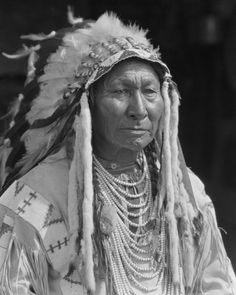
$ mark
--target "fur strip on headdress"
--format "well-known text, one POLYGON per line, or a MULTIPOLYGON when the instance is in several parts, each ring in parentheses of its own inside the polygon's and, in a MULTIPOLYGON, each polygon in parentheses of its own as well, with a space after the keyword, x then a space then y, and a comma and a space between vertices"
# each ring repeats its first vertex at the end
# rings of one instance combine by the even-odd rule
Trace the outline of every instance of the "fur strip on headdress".
POLYGON ((75 153, 80 153, 81 157, 81 164, 83 167, 83 202, 82 206, 83 222, 83 235, 82 250, 83 258, 85 266, 85 273, 86 285, 89 290, 95 290, 95 278, 94 274, 93 251, 93 246, 92 237, 94 229, 93 216, 93 193, 94 195, 93 186, 92 152, 91 137, 91 132, 92 128, 91 123, 91 116, 88 101, 87 93, 84 93, 81 98, 81 104, 80 123, 81 131, 79 145, 79 150, 75 153))
POLYGON ((75 262, 77 258, 78 253, 77 252, 77 243, 79 228, 82 223, 82 220, 79 220, 78 203, 78 198, 80 197, 82 198, 80 189, 78 189, 78 186, 82 169, 81 164, 80 157, 78 157, 79 145, 79 119, 78 115, 76 115, 74 123, 75 136, 75 140, 73 154, 73 158, 70 167, 69 175, 68 196, 68 217, 70 236, 70 263, 76 268, 75 262))

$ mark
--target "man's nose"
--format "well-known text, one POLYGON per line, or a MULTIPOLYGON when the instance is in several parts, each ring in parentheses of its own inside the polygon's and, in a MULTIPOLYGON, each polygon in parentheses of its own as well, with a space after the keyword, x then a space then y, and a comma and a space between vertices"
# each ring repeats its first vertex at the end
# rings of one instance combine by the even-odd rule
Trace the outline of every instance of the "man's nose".
POLYGON ((135 91, 130 98, 129 104, 128 115, 129 117, 134 119, 135 120, 141 120, 147 116, 147 111, 146 107, 145 100, 142 95, 140 91, 135 91))

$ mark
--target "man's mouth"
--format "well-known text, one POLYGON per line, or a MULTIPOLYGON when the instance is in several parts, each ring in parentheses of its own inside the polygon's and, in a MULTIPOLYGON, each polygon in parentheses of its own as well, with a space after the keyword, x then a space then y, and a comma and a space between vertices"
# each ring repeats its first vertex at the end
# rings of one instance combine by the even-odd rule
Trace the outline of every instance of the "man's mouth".
POLYGON ((139 128, 133 127, 129 128, 124 128, 120 129, 124 132, 125 132, 136 135, 142 135, 150 131, 148 129, 137 127, 139 128))
POLYGON ((121 127, 121 130, 140 130, 147 131, 150 129, 148 127, 142 126, 144 127, 140 126, 130 126, 126 127, 121 127))

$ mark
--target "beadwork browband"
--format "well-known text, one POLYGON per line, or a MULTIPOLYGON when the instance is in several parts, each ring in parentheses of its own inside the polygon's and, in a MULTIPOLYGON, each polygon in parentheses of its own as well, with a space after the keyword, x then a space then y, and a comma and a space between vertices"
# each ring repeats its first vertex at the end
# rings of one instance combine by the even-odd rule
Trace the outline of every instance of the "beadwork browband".
POLYGON ((69 85, 64 97, 69 97, 76 89, 81 88, 85 83, 85 89, 88 89, 90 85, 110 71, 113 66, 123 60, 134 57, 143 59, 151 62, 160 64, 164 69, 163 73, 166 78, 171 77, 170 72, 167 66, 161 61, 160 57, 160 53, 152 48, 152 46, 137 42, 131 37, 125 37, 121 38, 113 38, 105 42, 96 43, 90 46, 92 50, 86 55, 82 58, 81 62, 78 66, 75 74, 75 78, 76 82, 69 85))

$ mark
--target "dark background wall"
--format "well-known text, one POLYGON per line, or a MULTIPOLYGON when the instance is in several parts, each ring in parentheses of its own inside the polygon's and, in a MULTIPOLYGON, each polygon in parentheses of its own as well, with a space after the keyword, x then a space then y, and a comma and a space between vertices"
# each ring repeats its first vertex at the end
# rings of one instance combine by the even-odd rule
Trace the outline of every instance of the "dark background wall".
MULTIPOLYGON (((219 223, 228 233, 223 235, 229 254, 236 268, 236 220, 235 216, 236 192, 236 90, 236 0, 147 0, 143 1, 131 0, 99 0, 62 1, 50 0, 9 0, 0 2, 0 51, 12 53, 21 46, 20 35, 31 33, 49 32, 67 25, 67 5, 73 5, 76 16, 96 19, 99 15, 107 10, 111 10, 117 13, 124 22, 135 21, 143 27, 150 29, 149 37, 156 46, 160 45, 163 60, 169 65, 174 78, 178 85, 182 98, 180 113, 180 137, 187 163, 192 169, 205 183, 207 192, 211 195, 216 207, 219 223)), ((5 115, 12 100, 21 89, 25 76, 26 60, 12 61, 0 56, 0 115, 5 115)), ((0 132, 4 127, 4 120, 0 120, 0 132)))

